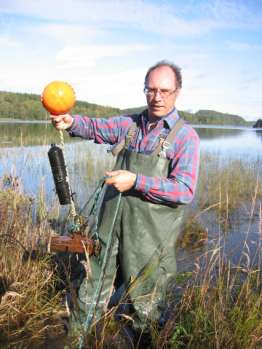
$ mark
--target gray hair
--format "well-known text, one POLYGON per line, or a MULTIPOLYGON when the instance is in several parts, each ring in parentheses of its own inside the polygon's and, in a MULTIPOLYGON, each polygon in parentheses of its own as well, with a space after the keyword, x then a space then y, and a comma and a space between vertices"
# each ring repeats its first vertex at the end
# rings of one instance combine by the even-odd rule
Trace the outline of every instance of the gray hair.
POLYGON ((154 65, 149 68, 146 74, 144 82, 144 85, 147 86, 147 81, 149 76, 152 71, 158 68, 163 66, 167 66, 171 68, 174 73, 178 87, 178 88, 182 88, 182 79, 181 68, 170 61, 166 60, 161 60, 154 65))

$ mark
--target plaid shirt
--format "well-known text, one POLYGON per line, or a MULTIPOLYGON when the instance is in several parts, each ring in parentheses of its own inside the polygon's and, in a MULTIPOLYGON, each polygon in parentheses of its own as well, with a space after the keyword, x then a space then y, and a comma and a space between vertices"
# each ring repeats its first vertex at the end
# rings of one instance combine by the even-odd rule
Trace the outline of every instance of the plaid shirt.
MULTIPOLYGON (((163 203, 171 205, 175 203, 182 204, 186 204, 192 201, 195 192, 198 174, 199 162, 199 138, 197 134, 190 125, 185 124, 179 131, 174 142, 170 146, 166 152, 167 159, 171 161, 170 173, 167 178, 146 176, 138 172, 134 189, 142 193, 147 200, 157 203, 163 203)), ((73 124, 68 131, 71 136, 78 136, 87 139, 91 139, 98 143, 105 143, 113 145, 119 143, 126 135, 134 119, 135 115, 123 115, 112 117, 108 119, 83 117, 75 114, 73 124)), ((159 142, 159 136, 166 136, 179 118, 178 112, 174 108, 170 113, 158 121, 153 129, 148 130, 149 122, 148 123, 147 113, 142 113, 138 127, 137 133, 129 145, 129 149, 140 153, 149 154, 155 149, 159 142)))

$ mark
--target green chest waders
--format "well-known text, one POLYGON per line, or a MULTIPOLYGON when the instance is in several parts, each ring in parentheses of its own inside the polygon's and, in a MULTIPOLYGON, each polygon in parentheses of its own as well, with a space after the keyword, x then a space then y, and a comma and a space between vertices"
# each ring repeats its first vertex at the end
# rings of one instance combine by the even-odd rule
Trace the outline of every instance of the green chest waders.
MULTIPOLYGON (((143 199, 143 196, 132 190, 122 195, 121 205, 115 226, 110 258, 105 273, 102 290, 97 308, 96 314, 97 318, 105 311, 113 289, 117 268, 119 263, 121 282, 126 285, 130 284, 130 280, 136 280, 127 292, 135 311, 135 326, 144 327, 148 321, 157 321, 164 309, 167 287, 174 278, 176 270, 175 245, 179 232, 184 210, 182 206, 171 207, 166 205, 152 203, 143 199)), ((115 169, 124 169, 136 173, 142 173, 148 176, 168 177, 169 172, 170 160, 158 156, 155 152, 149 155, 134 152, 124 149, 118 155, 115 169)), ((79 291, 79 303, 82 310, 87 311, 99 277, 104 253, 104 247, 98 257, 89 258, 92 272, 91 278, 84 280, 79 291)), ((109 185, 105 195, 99 219, 99 236, 102 242, 102 246, 106 245, 108 231, 115 211, 118 193, 113 187, 109 185)))

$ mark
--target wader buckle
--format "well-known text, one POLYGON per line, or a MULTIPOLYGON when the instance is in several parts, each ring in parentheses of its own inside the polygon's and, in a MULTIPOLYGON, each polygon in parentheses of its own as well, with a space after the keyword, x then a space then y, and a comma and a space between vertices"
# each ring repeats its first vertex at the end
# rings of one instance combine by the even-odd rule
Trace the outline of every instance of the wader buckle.
POLYGON ((167 141, 163 138, 161 138, 160 141, 161 145, 161 149, 159 153, 159 156, 163 158, 166 158, 166 152, 167 150, 170 146, 171 145, 170 142, 167 141))

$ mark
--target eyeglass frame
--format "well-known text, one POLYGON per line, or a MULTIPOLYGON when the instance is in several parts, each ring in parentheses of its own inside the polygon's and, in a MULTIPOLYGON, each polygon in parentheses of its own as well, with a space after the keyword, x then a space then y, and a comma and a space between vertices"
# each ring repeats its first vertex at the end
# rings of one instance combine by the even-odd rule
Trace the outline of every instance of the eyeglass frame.
POLYGON ((150 89, 149 87, 144 87, 144 90, 143 90, 146 96, 152 97, 156 95, 159 91, 161 98, 166 99, 172 95, 172 94, 176 92, 177 88, 177 87, 173 90, 168 90, 162 89, 162 90, 159 88, 155 89, 155 88, 150 89), (168 95, 163 95, 163 93, 165 93, 168 92, 168 95))

